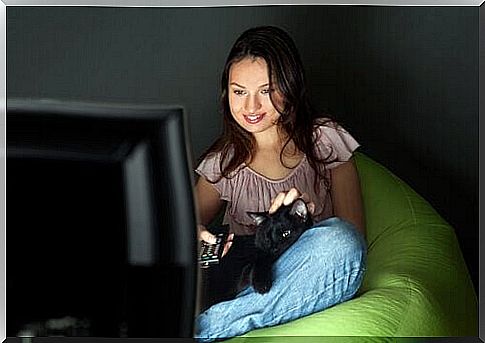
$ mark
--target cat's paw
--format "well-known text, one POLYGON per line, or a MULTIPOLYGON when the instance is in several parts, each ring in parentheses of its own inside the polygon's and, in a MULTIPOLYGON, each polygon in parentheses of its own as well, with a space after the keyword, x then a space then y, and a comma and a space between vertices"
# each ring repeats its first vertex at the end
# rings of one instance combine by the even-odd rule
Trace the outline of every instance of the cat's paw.
POLYGON ((258 293, 263 294, 267 293, 270 289, 272 285, 272 281, 267 279, 265 280, 254 280, 253 285, 254 288, 258 293))

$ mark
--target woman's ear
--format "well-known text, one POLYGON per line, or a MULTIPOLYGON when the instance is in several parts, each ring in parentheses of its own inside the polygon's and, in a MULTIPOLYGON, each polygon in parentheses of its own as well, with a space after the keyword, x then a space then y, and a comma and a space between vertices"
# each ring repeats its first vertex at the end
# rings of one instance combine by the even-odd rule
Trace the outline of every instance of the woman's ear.
POLYGON ((267 212, 246 212, 253 220, 257 226, 261 225, 262 222, 267 219, 268 215, 267 212))

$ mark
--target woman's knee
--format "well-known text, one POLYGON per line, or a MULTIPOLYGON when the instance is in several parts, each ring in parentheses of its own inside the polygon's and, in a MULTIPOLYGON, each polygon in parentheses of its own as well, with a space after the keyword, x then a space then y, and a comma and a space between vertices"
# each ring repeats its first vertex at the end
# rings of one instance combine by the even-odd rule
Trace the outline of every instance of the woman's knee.
POLYGON ((300 238, 278 262, 275 271, 278 279, 277 283, 287 288, 294 284, 296 293, 304 293, 317 299, 321 298, 320 294, 326 294, 323 300, 326 307, 351 298, 360 287, 366 268, 366 247, 365 240, 353 225, 337 218, 332 218, 316 225, 304 233, 300 238), (307 290, 302 292, 302 287, 307 290))
POLYGON ((318 223, 313 228, 308 231, 309 235, 308 240, 311 258, 315 268, 319 267, 325 271, 325 278, 332 280, 341 279, 347 288, 357 290, 362 280, 362 277, 366 269, 367 247, 365 239, 355 226, 348 222, 339 218, 333 217, 318 223))
POLYGON ((367 252, 365 240, 357 229, 351 224, 339 218, 330 218, 317 224, 313 227, 305 232, 278 260, 275 266, 275 271, 277 275, 290 273, 293 274, 335 275, 337 277, 342 272, 349 275, 366 270, 366 258, 367 252))
POLYGON ((317 253, 330 253, 340 255, 341 257, 350 256, 355 256, 357 257, 361 255, 365 257, 367 248, 366 242, 362 234, 358 231, 354 225, 346 221, 336 217, 332 217, 316 224, 304 234, 308 234, 308 242, 311 246, 311 250, 317 253))

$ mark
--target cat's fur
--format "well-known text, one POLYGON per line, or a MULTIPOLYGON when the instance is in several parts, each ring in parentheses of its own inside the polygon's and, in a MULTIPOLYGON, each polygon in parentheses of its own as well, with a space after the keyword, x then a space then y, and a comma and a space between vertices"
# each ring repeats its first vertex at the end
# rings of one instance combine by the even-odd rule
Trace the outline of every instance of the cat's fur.
POLYGON ((248 214, 254 221, 257 227, 254 239, 254 243, 256 250, 254 261, 246 266, 243 270, 240 282, 238 288, 242 289, 249 283, 253 286, 256 291, 262 294, 268 292, 272 286, 273 280, 272 268, 277 259, 308 229, 314 224, 305 202, 301 199, 297 199, 291 204, 287 206, 283 205, 273 214, 268 214, 268 212, 248 212, 248 214))
POLYGON ((266 212, 248 214, 254 221, 257 232, 253 235, 234 236, 233 244, 226 256, 222 258, 219 265, 215 265, 202 271, 201 311, 203 311, 216 303, 232 299, 241 291, 251 284, 258 293, 265 293, 269 291, 273 283, 272 267, 276 261, 313 223, 304 200, 299 199, 287 206, 282 206, 274 213, 270 215, 266 212))

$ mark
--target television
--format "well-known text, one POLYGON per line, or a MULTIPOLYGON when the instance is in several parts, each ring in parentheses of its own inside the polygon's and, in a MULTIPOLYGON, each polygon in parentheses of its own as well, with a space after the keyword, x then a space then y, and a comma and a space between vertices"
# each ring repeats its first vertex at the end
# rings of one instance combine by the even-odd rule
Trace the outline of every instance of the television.
POLYGON ((38 99, 7 99, 6 138, 7 147, 6 170, 6 291, 7 303, 6 312, 7 336, 169 337, 192 337, 194 316, 197 306, 196 220, 188 136, 184 111, 180 107, 79 102, 38 99))

